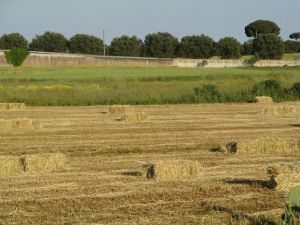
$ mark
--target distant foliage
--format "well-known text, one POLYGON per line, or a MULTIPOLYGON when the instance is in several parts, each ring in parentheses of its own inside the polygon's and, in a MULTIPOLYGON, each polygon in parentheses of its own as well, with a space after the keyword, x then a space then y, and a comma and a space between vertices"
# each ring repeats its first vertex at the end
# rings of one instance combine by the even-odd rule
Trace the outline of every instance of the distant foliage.
POLYGON ((240 58, 241 48, 241 44, 235 38, 229 37, 225 37, 218 42, 218 52, 220 55, 222 59, 236 59, 240 58))
POLYGON ((49 32, 45 32, 43 35, 37 36, 33 39, 29 46, 30 48, 30 50, 36 51, 55 52, 66 52, 68 49, 68 41, 63 35, 59 33, 49 32))
POLYGON ((300 53, 300 42, 298 41, 294 41, 288 40, 284 42, 285 46, 285 52, 288 53, 300 53))
POLYGON ((111 43, 109 50, 109 54, 113 56, 132 56, 136 57, 141 56, 142 52, 143 44, 142 40, 139 39, 135 36, 130 37, 125 35, 122 36, 118 38, 114 38, 111 43))
POLYGON ((4 48, 4 42, 1 36, 0 39, 0 49, 3 50, 4 48))
POLYGON ((10 34, 4 34, 1 39, 2 39, 4 47, 4 49, 6 49, 21 48, 26 49, 28 45, 28 42, 21 34, 17 33, 12 33, 10 34))
POLYGON ((300 96, 300 82, 295 82, 297 83, 294 83, 291 89, 291 90, 295 95, 300 96))
POLYGON ((258 55, 260 59, 281 59, 284 53, 284 48, 285 48, 283 40, 278 36, 275 34, 260 34, 254 41, 253 47, 255 54, 257 54, 258 55))
POLYGON ((163 33, 159 32, 159 33, 148 34, 145 38, 144 47, 144 55, 148 57, 168 58, 172 58, 176 57, 176 53, 179 43, 178 44, 178 39, 173 36, 169 33, 163 33))
POLYGON ((272 33, 278 35, 280 34, 280 29, 278 25, 275 22, 267 20, 258 20, 256 21, 251 23, 245 27, 245 32, 247 37, 252 37, 256 38, 259 34, 270 34, 272 33))
POLYGON ((249 40, 249 41, 244 42, 242 46, 241 54, 244 55, 252 55, 254 54, 253 45, 253 40, 249 40))
POLYGON ((179 56, 188 58, 201 59, 207 59, 212 57, 214 52, 214 43, 213 39, 207 36, 203 35, 199 36, 186 36, 182 38, 180 45, 179 52, 179 56))
POLYGON ((94 36, 83 34, 77 34, 71 38, 70 41, 69 46, 70 44, 70 52, 72 53, 89 54, 102 55, 103 53, 103 41, 100 39, 94 36))
POLYGON ((21 66, 29 54, 28 50, 20 48, 13 48, 11 51, 7 52, 5 52, 5 56, 8 64, 10 64, 14 66, 14 67, 18 67, 21 66))
POLYGON ((289 36, 292 40, 293 39, 297 40, 300 39, 300 32, 295 32, 297 33, 293 33, 289 36))

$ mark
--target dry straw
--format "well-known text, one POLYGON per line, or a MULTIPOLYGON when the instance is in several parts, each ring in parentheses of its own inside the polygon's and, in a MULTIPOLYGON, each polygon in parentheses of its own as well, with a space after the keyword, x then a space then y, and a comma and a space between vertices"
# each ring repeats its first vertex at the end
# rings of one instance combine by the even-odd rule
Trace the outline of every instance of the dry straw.
POLYGON ((257 154, 255 153, 265 154, 282 153, 286 154, 295 153, 297 149, 297 145, 296 140, 279 138, 262 138, 258 139, 250 140, 245 140, 237 143, 237 152, 243 154, 257 154))
POLYGON ((143 169, 142 175, 147 178, 150 179, 155 179, 161 181, 185 180, 197 179, 201 176, 203 172, 203 168, 200 163, 196 161, 180 160, 176 160, 172 161, 158 161, 154 163, 148 164, 143 165, 144 171, 143 169))
POLYGON ((131 122, 140 121, 149 120, 149 116, 148 114, 143 112, 138 112, 140 113, 126 113, 122 115, 120 120, 126 122, 131 122))
POLYGON ((0 122, 0 130, 18 130, 35 129, 41 129, 42 127, 42 126, 39 121, 30 119, 21 119, 7 120, 1 119, 0 122))
POLYGON ((21 174, 24 170, 22 162, 20 158, 19 157, 1 156, 0 157, 0 176, 9 176, 21 174))
POLYGON ((256 97, 255 98, 255 103, 262 104, 270 104, 274 102, 272 98, 273 97, 263 96, 258 96, 256 97))
POLYGON ((295 106, 268 106, 270 107, 265 107, 257 113, 259 113, 259 114, 272 116, 281 115, 294 114, 298 111, 297 110, 295 106))
POLYGON ((299 166, 283 165, 276 165, 278 166, 269 167, 267 170, 267 174, 269 181, 270 184, 275 187, 276 190, 279 191, 289 192, 293 187, 300 185, 300 170, 299 166))
POLYGON ((108 112, 111 114, 117 114, 121 115, 127 113, 134 113, 134 108, 132 106, 128 105, 113 105, 108 108, 108 112))
POLYGON ((21 110, 26 108, 25 104, 23 103, 0 103, 0 110, 21 110))
POLYGON ((23 156, 23 159, 25 172, 35 173, 52 172, 57 172, 62 171, 66 169, 66 159, 65 155, 58 153, 56 154, 39 154, 27 155, 23 156))

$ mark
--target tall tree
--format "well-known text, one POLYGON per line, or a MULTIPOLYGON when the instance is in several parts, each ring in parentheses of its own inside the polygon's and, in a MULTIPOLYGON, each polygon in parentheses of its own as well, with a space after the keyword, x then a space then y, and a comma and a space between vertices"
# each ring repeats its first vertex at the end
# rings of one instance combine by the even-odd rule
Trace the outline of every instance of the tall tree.
POLYGON ((266 20, 258 20, 251 23, 245 27, 245 32, 247 37, 252 37, 256 38, 259 34, 268 34, 273 33, 277 35, 281 34, 280 33, 280 29, 276 23, 272 21, 266 20))
POLYGON ((284 44, 283 40, 276 34, 273 33, 269 34, 260 34, 254 41, 253 46, 255 54, 261 59, 281 59, 283 55, 284 51, 284 44))
POLYGON ((151 57, 168 58, 172 58, 176 57, 176 53, 178 46, 178 39, 173 36, 169 33, 165 33, 159 32, 160 33, 155 33, 149 34, 145 37, 144 46, 144 52, 145 56, 151 57))
POLYGON ((4 48, 6 49, 21 48, 26 49, 28 45, 28 42, 21 34, 17 33, 12 33, 10 34, 4 34, 2 37, 4 48))
POLYGON ((4 47, 4 42, 1 36, 0 38, 0 49, 2 49, 3 51, 4 47))
POLYGON ((68 49, 68 41, 63 35, 59 33, 49 32, 45 32, 43 35, 37 36, 33 39, 29 46, 30 48, 30 50, 36 51, 55 52, 66 52, 68 49))
POLYGON ((295 39, 297 42, 300 38, 300 32, 295 32, 297 33, 293 33, 289 36, 291 39, 295 39))
POLYGON ((241 45, 238 41, 238 40, 232 37, 225 37, 218 42, 218 51, 222 59, 236 59, 240 58, 241 49, 241 45))
POLYGON ((142 41, 135 36, 130 37, 125 35, 122 36, 118 38, 114 38, 111 43, 109 50, 109 54, 115 56, 132 56, 136 57, 141 56, 143 43, 142 42, 142 41))
POLYGON ((75 34, 70 40, 69 44, 70 52, 72 53, 89 54, 102 55, 103 53, 103 41, 97 37, 85 34, 75 34))
POLYGON ((214 52, 214 43, 213 39, 207 36, 203 35, 199 36, 186 36, 182 38, 180 45, 179 52, 179 56, 190 58, 202 58, 206 59, 212 57, 214 52))

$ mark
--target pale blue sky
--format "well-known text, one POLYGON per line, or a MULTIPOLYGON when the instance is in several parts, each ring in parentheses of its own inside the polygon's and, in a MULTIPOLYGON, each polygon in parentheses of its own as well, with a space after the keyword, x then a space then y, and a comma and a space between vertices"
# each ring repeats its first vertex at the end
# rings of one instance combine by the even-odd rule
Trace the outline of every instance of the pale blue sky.
POLYGON ((167 31, 179 38, 185 35, 198 34, 205 34, 210 36, 217 40, 225 36, 231 36, 235 37, 241 41, 247 40, 244 33, 244 26, 257 19, 269 19, 275 21, 282 29, 282 37, 286 39, 291 32, 300 31, 300 0, 147 0, 36 0, 0 0, 0 35, 12 32, 21 32, 26 38, 30 40, 37 34, 41 34, 47 31, 54 31, 63 33, 67 38, 77 33, 86 33, 100 36, 102 28, 106 30, 107 38, 108 43, 112 38, 124 34, 132 35, 134 34, 143 39, 146 34, 159 31, 167 31))

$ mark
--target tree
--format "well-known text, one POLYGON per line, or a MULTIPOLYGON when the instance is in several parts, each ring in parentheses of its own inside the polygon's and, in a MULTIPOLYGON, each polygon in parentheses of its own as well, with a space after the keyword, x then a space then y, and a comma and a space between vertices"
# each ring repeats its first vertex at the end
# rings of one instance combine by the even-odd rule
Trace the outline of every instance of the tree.
POLYGON ((168 58, 173 58, 176 56, 176 52, 178 47, 178 40, 169 33, 163 33, 159 32, 159 33, 148 34, 145 38, 144 45, 144 52, 145 56, 151 57, 168 58))
POLYGON ((109 54, 115 56, 132 56, 136 57, 141 56, 142 50, 142 45, 143 45, 142 41, 135 36, 130 37, 125 35, 122 36, 118 38, 114 38, 111 43, 109 50, 109 54))
POLYGON ((275 34, 259 34, 257 38, 254 41, 253 46, 255 54, 261 59, 281 59, 283 55, 284 51, 284 43, 280 37, 275 34))
POLYGON ((296 53, 300 52, 300 42, 296 41, 295 41, 288 40, 284 42, 285 46, 285 52, 288 53, 296 53))
POLYGON ((4 34, 2 37, 3 42, 5 50, 6 49, 21 48, 26 49, 28 45, 28 42, 21 34, 17 33, 13 33, 9 34, 4 34))
POLYGON ((300 32, 295 32, 297 33, 293 33, 289 36, 291 39, 295 39, 297 42, 299 38, 300 40, 300 32))
POLYGON ((90 54, 100 55, 103 54, 103 41, 100 39, 94 36, 83 34, 75 34, 70 40, 69 45, 70 51, 71 53, 90 54))
POLYGON ((236 59, 240 58, 241 48, 241 44, 235 38, 229 37, 225 37, 218 42, 218 51, 222 59, 236 59))
POLYGON ((1 36, 0 38, 0 49, 4 49, 4 42, 1 36))
POLYGON ((13 65, 14 67, 18 67, 21 66, 29 54, 28 50, 23 48, 14 48, 10 51, 5 52, 5 57, 7 61, 7 63, 13 65))
POLYGON ((253 40, 249 40, 249 41, 244 42, 242 46, 241 54, 244 55, 252 55, 254 54, 253 45, 253 40))
POLYGON ((66 52, 68 48, 68 41, 63 35, 59 33, 49 32, 45 32, 43 35, 37 36, 33 39, 29 46, 31 50, 36 51, 55 52, 66 52))
POLYGON ((179 55, 183 57, 192 58, 203 58, 207 59, 212 57, 214 52, 214 43, 213 39, 207 36, 203 35, 199 36, 187 36, 182 38, 179 49, 179 55))
POLYGON ((251 23, 245 27, 245 32, 247 37, 251 37, 258 38, 256 37, 260 34, 268 34, 273 33, 277 35, 281 34, 280 33, 280 29, 277 24, 272 21, 266 20, 258 20, 256 21, 251 23))

